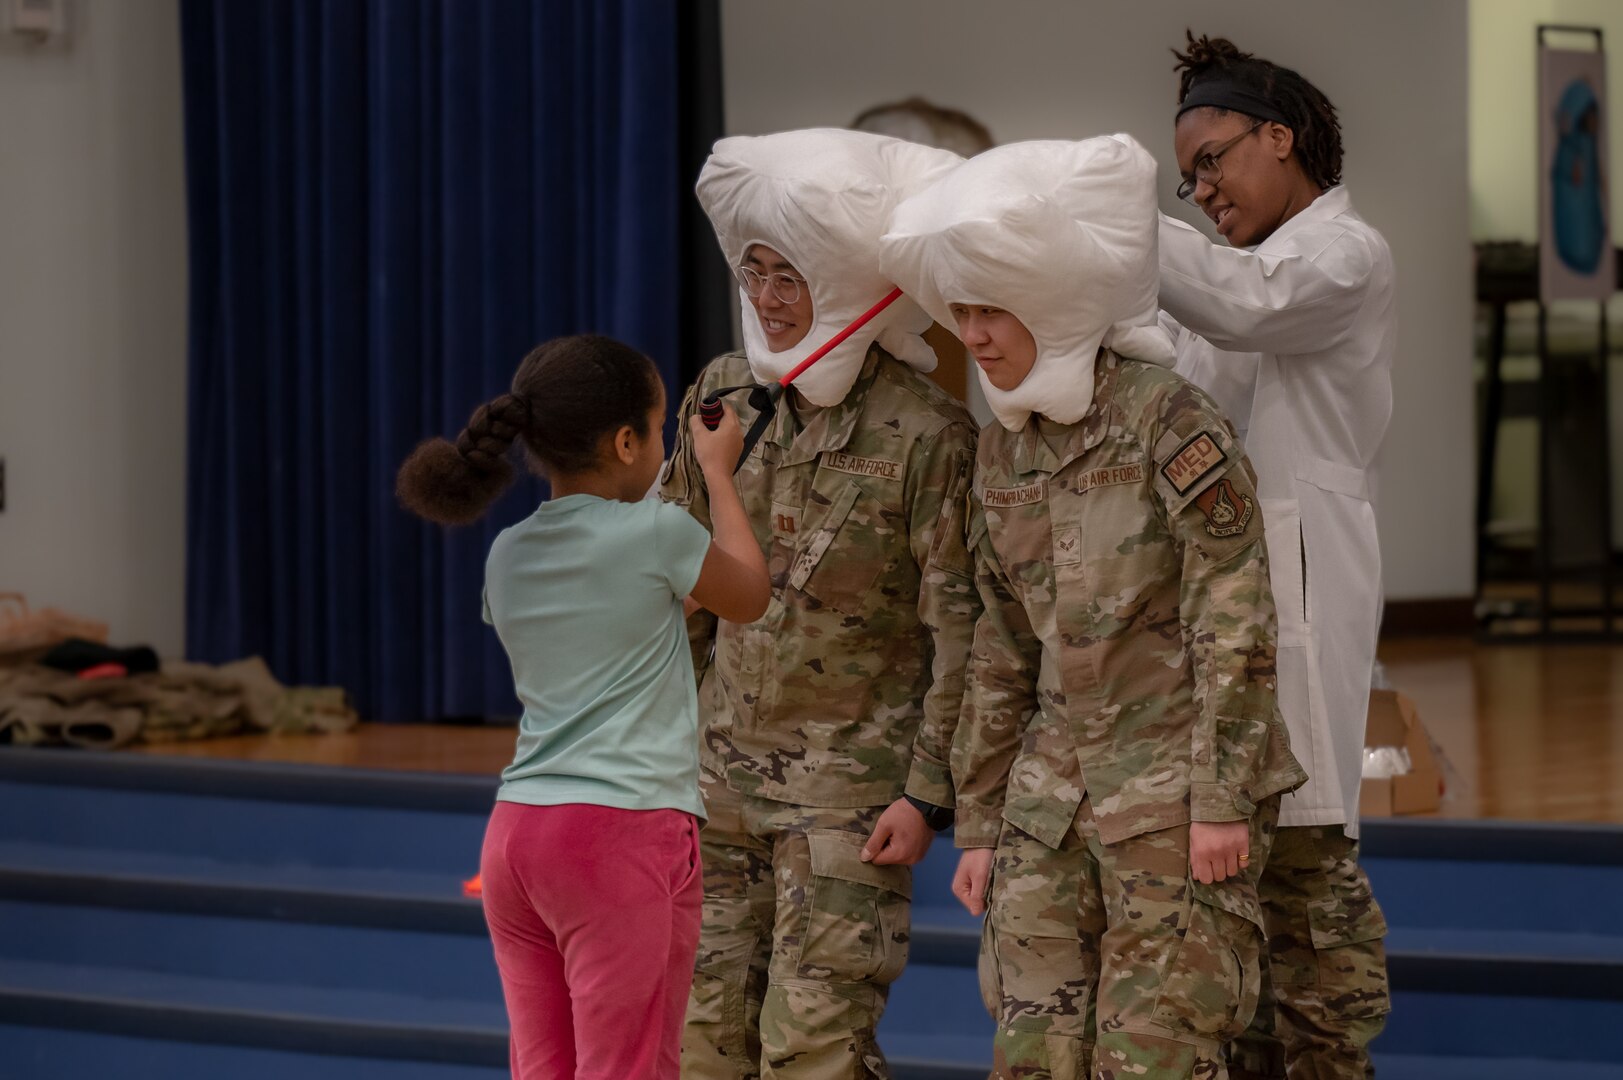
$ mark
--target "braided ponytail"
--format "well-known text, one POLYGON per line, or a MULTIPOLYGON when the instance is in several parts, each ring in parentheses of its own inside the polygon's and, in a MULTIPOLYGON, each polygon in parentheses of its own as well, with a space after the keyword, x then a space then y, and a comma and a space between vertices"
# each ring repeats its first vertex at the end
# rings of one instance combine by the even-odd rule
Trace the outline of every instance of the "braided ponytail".
POLYGON ((454 443, 438 436, 422 442, 401 466, 397 478, 397 494, 404 507, 423 518, 445 525, 465 525, 477 520, 511 483, 515 474, 507 452, 524 431, 529 419, 529 408, 524 398, 510 393, 478 407, 454 443))
POLYGON ((454 443, 438 436, 420 443, 397 472, 396 495, 407 510, 442 525, 463 525, 477 521, 514 480, 509 450, 521 439, 533 460, 546 472, 577 473, 589 471, 599 464, 603 438, 626 425, 646 437, 649 417, 663 393, 657 370, 647 357, 618 341, 595 334, 549 340, 526 356, 514 378, 511 391, 477 408, 454 443))
POLYGON ((1226 38, 1195 37, 1187 29, 1185 51, 1172 50, 1180 78, 1178 104, 1183 104, 1198 83, 1219 75, 1272 102, 1295 135, 1294 153, 1309 179, 1323 189, 1341 183, 1342 159, 1341 126, 1334 107, 1324 93, 1297 72, 1244 52, 1226 38))

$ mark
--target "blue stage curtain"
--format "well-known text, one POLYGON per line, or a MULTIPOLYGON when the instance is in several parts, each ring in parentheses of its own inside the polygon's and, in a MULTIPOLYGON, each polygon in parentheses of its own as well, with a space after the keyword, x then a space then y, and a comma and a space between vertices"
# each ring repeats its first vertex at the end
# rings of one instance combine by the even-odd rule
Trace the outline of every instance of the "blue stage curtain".
POLYGON ((614 335, 650 353, 676 396, 705 356, 726 346, 725 285, 693 284, 694 277, 726 282, 713 239, 694 226, 691 189, 698 159, 719 126, 719 75, 693 66, 717 58, 715 5, 649 0, 182 0, 190 257, 187 636, 189 655, 208 662, 261 654, 284 682, 344 685, 367 718, 397 720, 479 717, 517 712, 507 661, 479 615, 484 555, 498 530, 528 514, 544 491, 527 478, 479 525, 447 533, 400 510, 393 494, 395 468, 420 438, 456 434, 476 405, 503 391, 527 349, 551 336, 588 331, 614 335))

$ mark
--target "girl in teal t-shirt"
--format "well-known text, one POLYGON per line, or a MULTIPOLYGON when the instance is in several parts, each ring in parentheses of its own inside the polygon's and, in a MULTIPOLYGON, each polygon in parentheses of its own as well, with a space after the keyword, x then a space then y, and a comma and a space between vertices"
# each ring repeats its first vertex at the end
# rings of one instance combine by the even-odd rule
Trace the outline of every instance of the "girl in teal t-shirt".
POLYGON ((509 657, 523 713, 514 761, 504 772, 480 861, 483 897, 512 1030, 512 1073, 516 1077, 676 1078, 681 1027, 699 934, 700 896, 697 699, 684 622, 685 599, 731 621, 752 622, 764 612, 771 594, 765 563, 731 480, 743 437, 730 411, 714 433, 694 423, 694 449, 712 493, 713 538, 681 508, 645 498, 661 465, 666 392, 652 363, 635 349, 601 336, 577 336, 545 342, 523 360, 508 393, 479 408, 454 444, 439 438, 421 444, 401 468, 397 489, 405 506, 431 521, 460 525, 477 519, 513 478, 507 452, 516 440, 551 484, 553 498, 497 538, 487 560, 484 609, 509 657))

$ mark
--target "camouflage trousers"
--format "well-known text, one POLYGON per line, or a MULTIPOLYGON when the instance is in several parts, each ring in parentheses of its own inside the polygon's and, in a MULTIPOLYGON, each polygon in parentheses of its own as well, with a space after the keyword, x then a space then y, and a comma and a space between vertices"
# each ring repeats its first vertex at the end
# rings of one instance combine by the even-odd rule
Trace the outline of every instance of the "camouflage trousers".
POLYGON ((701 777, 709 819, 700 836, 704 870, 703 922, 682 1046, 681 1075, 685 1080, 886 1080, 890 1075, 874 1033, 892 983, 901 973, 909 953, 911 868, 863 864, 858 855, 884 807, 816 809, 739 794, 715 775, 701 777))
POLYGON ((995 1080, 1219 1080, 1227 1076, 1223 1047, 1251 1023, 1260 991, 1263 932, 1255 881, 1269 847, 1278 811, 1278 797, 1264 800, 1252 818, 1250 870, 1214 885, 1197 883, 1189 873, 1189 829, 1186 824, 1107 845, 1100 843, 1089 802, 1085 799, 1072 828, 1056 851, 1005 822, 996 850, 981 956, 982 997, 999 1025, 994 1040, 995 1080))
POLYGON ((1384 943, 1386 924, 1358 858, 1358 845, 1337 826, 1280 828, 1258 887, 1269 938, 1269 959, 1257 1019, 1231 1049, 1234 1078, 1244 1080, 1362 1080, 1375 1074, 1366 1048, 1384 1027, 1390 1006, 1384 943))

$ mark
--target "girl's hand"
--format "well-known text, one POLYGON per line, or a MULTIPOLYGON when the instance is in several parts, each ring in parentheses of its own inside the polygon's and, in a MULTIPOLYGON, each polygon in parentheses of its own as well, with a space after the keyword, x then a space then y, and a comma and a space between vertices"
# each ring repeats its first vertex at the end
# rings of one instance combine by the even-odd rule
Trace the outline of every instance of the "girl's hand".
POLYGON ((994 855, 994 848, 971 848, 963 851, 951 885, 954 897, 974 916, 982 916, 986 909, 986 890, 994 855))
POLYGON ((712 542, 688 600, 727 621, 745 625, 761 618, 770 604, 772 587, 763 550, 754 533, 733 480, 733 471, 742 452, 743 435, 734 412, 724 406, 717 430, 710 431, 696 414, 689 421, 693 452, 703 472, 709 496, 709 508, 712 524, 712 542))
POLYGON ((1249 855, 1250 822, 1246 821, 1227 822, 1193 822, 1190 826, 1190 863, 1192 874, 1197 881, 1208 884, 1239 876, 1243 868, 1241 859, 1249 855))
POLYGON ((742 454, 744 434, 732 409, 723 403, 723 415, 716 430, 711 431, 697 414, 690 417, 689 423, 695 456, 703 471, 708 475, 714 470, 720 470, 720 475, 729 477, 742 454))

